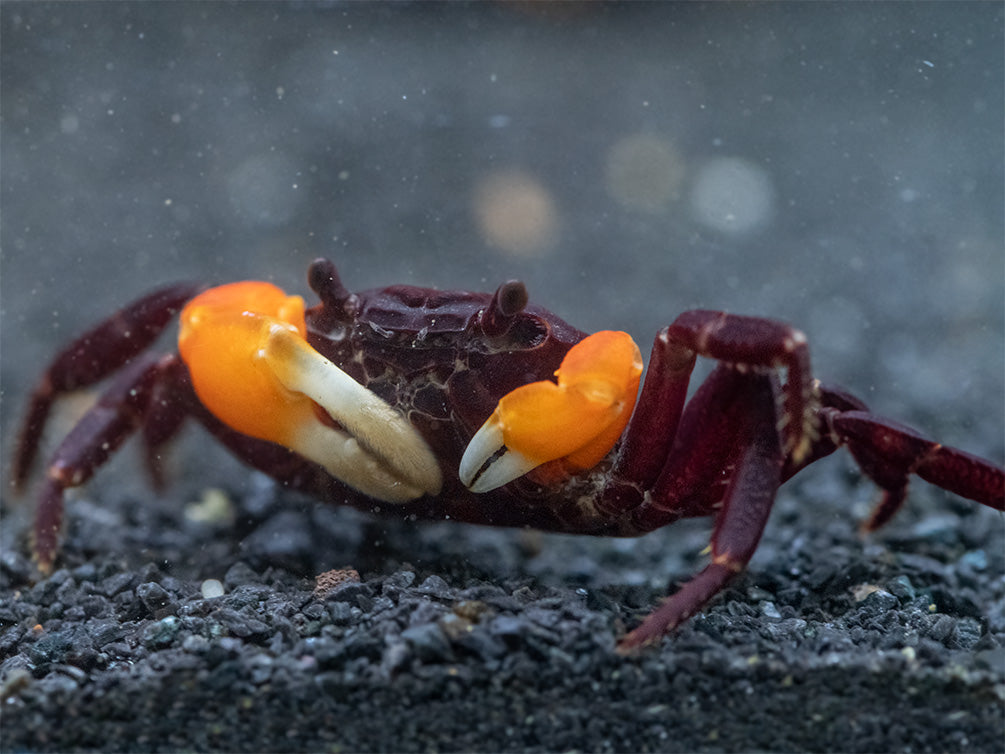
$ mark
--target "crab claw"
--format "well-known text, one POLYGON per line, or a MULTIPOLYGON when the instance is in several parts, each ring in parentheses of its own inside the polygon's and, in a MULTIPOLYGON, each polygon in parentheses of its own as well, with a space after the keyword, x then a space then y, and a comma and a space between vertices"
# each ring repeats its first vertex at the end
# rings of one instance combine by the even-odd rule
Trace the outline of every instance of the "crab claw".
POLYGON ((323 466, 342 482, 372 497, 388 502, 405 502, 440 491, 442 479, 438 463, 424 440, 402 415, 307 344, 303 300, 265 282, 241 282, 210 289, 190 301, 182 311, 179 348, 199 400, 223 423, 243 434, 278 443, 323 466))
POLYGON ((573 473, 591 468, 605 457, 623 432, 632 412, 642 370, 642 359, 639 349, 629 335, 623 332, 603 331, 587 337, 569 350, 556 373, 557 382, 543 381, 522 386, 504 396, 491 416, 472 438, 463 455, 459 470, 460 480, 475 493, 486 492, 501 486, 546 463, 559 461, 564 472, 573 473))

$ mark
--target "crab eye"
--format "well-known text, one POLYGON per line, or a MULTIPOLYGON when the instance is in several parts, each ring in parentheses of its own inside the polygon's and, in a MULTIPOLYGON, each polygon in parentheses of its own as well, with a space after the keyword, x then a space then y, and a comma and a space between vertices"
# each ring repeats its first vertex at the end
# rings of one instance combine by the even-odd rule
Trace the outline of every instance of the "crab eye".
POLYGON ((630 418, 642 371, 642 359, 638 348, 627 333, 604 331, 588 337, 570 349, 556 373, 557 382, 540 381, 515 389, 502 398, 494 412, 471 440, 462 458, 459 475, 463 483, 475 492, 485 492, 500 486, 548 462, 559 461, 566 471, 577 472, 594 467, 613 447, 630 418))
POLYGON ((549 332, 549 325, 538 317, 532 315, 524 314, 516 318, 507 334, 508 340, 519 344, 524 348, 536 348, 547 340, 549 332))
POLYGON ((528 300, 528 294, 526 288, 521 281, 511 280, 502 284, 495 292, 489 305, 484 312, 481 319, 482 330, 488 337, 497 337, 505 334, 521 311, 526 307, 528 300))

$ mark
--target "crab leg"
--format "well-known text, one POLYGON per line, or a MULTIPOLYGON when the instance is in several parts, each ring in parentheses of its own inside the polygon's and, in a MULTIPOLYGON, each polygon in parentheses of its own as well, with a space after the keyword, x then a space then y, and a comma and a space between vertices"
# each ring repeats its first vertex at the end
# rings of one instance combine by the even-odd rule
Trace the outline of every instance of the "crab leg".
POLYGON ((200 401, 223 423, 249 436, 278 443, 317 463, 346 484, 370 496, 388 502, 405 502, 440 491, 442 480, 439 465, 425 441, 403 416, 308 345, 303 300, 263 282, 242 282, 210 289, 188 303, 182 313, 179 347, 200 401))
MULTIPOLYGON (((649 489, 661 472, 675 440, 682 412, 686 401, 690 379, 698 355, 694 350, 671 343, 667 328, 657 334, 651 353, 649 366, 636 409, 629 424, 615 463, 612 476, 629 480, 643 489, 649 489)), ((612 513, 621 512, 615 508, 612 513)))
POLYGON ((815 408, 818 399, 816 386, 812 378, 806 336, 800 331, 785 323, 768 319, 729 314, 720 311, 694 310, 682 314, 668 327, 658 334, 654 350, 665 351, 664 357, 678 369, 672 374, 677 391, 688 383, 681 379, 696 354, 731 364, 739 371, 782 368, 786 369, 785 402, 781 428, 786 452, 797 462, 807 455, 817 434, 815 408))
POLYGON ((111 374, 150 345, 171 321, 182 305, 202 288, 201 284, 181 283, 160 289, 134 302, 79 337, 56 356, 33 391, 28 412, 21 429, 12 474, 15 488, 21 488, 27 479, 37 454, 40 439, 53 402, 62 394, 95 384, 111 374))
MULTIPOLYGON (((834 447, 825 448, 816 425, 817 385, 812 379, 806 338, 801 332, 782 322, 715 311, 696 310, 683 313, 669 326, 659 332, 654 341, 648 370, 638 403, 621 443, 611 476, 640 489, 652 489, 658 478, 674 479, 666 470, 675 443, 686 447, 678 438, 691 376, 698 356, 716 359, 737 373, 786 371, 785 397, 779 425, 791 467, 800 468, 812 461, 811 452, 819 452, 818 458, 833 451, 834 447)), ((612 494, 613 485, 601 502, 602 509, 610 515, 625 513, 639 504, 639 496, 612 494)), ((697 433, 692 441, 709 446, 703 450, 709 466, 721 453, 721 445, 714 433, 697 433)), ((705 465, 700 460, 676 470, 693 476, 697 468, 705 465)), ((666 489, 665 485, 653 497, 659 502, 666 489)), ((714 420, 719 412, 712 407, 710 419, 714 420)), ((714 501, 719 497, 705 496, 714 501)))
POLYGON ((49 465, 39 499, 34 528, 34 549, 40 569, 48 573, 57 550, 59 531, 62 519, 64 490, 83 484, 143 422, 153 389, 175 358, 146 356, 137 359, 116 377, 97 401, 64 439, 55 452, 49 465))
POLYGON ((860 410, 825 414, 832 433, 842 445, 846 445, 861 469, 884 491, 864 529, 869 532, 878 529, 892 518, 906 499, 909 478, 912 473, 946 490, 1001 511, 1005 509, 1005 486, 1002 469, 985 460, 953 447, 944 446, 899 423, 860 410))
POLYGON ((682 517, 702 515, 714 506, 720 508, 712 538, 712 562, 658 608, 621 641, 622 651, 655 641, 696 612, 745 567, 760 538, 778 485, 808 463, 846 444, 866 474, 883 489, 884 495, 865 528, 871 531, 886 522, 904 501, 909 474, 915 474, 948 490, 1002 511, 1005 506, 1005 484, 1001 468, 957 449, 940 445, 904 426, 869 413, 860 401, 839 391, 817 386, 823 405, 819 412, 825 431, 811 443, 808 453, 799 463, 779 450, 780 435, 774 423, 777 382, 771 374, 743 374, 727 364, 720 364, 698 390, 679 419, 675 419, 676 439, 659 475, 644 502, 628 512, 635 532, 652 531, 682 517))
POLYGON ((694 491, 711 489, 715 497, 717 471, 710 475, 710 470, 733 466, 716 521, 711 541, 712 562, 646 618, 643 623, 621 640, 618 650, 627 651, 656 641, 699 610, 745 568, 756 548, 765 527, 781 478, 784 456, 775 422, 775 390, 768 375, 742 375, 721 366, 708 380, 693 401, 699 410, 689 409, 682 422, 682 433, 689 436, 697 430, 704 442, 680 444, 682 451, 673 458, 673 470, 665 472, 651 502, 638 511, 654 518, 641 523, 647 531, 680 516, 679 504, 694 491), (708 460, 703 453, 716 444, 723 457, 723 464, 695 464, 696 458, 708 460))
POLYGON ((147 472, 155 489, 161 491, 166 487, 166 483, 162 459, 162 449, 177 435, 185 421, 191 415, 198 415, 199 403, 192 390, 187 370, 182 361, 176 356, 164 361, 162 375, 154 385, 142 426, 142 439, 144 447, 144 458, 147 472))
POLYGON ((813 444, 811 453, 797 465, 789 458, 783 473, 783 482, 806 466, 845 445, 864 473, 881 488, 883 494, 863 528, 867 533, 880 528, 894 516, 905 500, 910 476, 915 475, 946 490, 1000 511, 1005 510, 1005 470, 1000 466, 959 449, 941 444, 907 426, 872 413, 861 400, 839 389, 822 385, 818 388, 821 399, 822 432, 813 444))

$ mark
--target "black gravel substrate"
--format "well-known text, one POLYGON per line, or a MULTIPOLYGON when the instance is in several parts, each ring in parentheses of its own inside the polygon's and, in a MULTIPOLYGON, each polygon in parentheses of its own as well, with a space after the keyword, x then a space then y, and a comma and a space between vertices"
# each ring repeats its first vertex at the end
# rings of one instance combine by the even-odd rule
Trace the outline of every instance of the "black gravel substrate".
POLYGON ((755 566, 721 600, 658 648, 625 659, 614 652, 615 638, 659 599, 660 566, 680 580, 699 562, 704 531, 697 525, 639 540, 635 549, 621 543, 490 531, 458 526, 375 523, 358 514, 272 497, 268 483, 259 479, 253 494, 233 504, 237 526, 191 522, 179 508, 136 500, 72 503, 64 569, 34 584, 21 549, 4 541, 0 634, 4 750, 434 751, 445 750, 566 751, 995 751, 1001 749, 1005 682, 1005 600, 1001 518, 933 494, 940 511, 911 516, 881 541, 860 542, 851 518, 836 515, 842 497, 865 494, 837 476, 828 484, 798 485, 780 504, 755 566), (304 574, 350 563, 364 574, 321 595, 304 574), (204 598, 197 574, 219 578, 225 594, 204 598), (801 505, 818 510, 817 526, 807 525, 801 505), (687 554, 660 557, 663 548, 687 554))

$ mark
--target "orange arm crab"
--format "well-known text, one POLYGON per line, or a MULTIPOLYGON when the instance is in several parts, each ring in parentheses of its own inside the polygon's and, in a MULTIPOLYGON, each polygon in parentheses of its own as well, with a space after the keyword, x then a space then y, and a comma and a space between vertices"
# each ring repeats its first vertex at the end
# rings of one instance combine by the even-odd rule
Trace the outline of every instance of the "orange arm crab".
POLYGON ((507 281, 493 295, 402 286, 352 293, 343 286, 331 261, 315 261, 308 282, 321 301, 313 307, 267 283, 238 283, 205 290, 198 284, 179 284, 151 293, 78 338, 56 357, 33 391, 14 461, 14 484, 23 487, 29 476, 51 404, 63 393, 112 377, 107 389, 53 453, 40 494, 32 538, 40 569, 49 571, 57 554, 64 490, 85 483, 129 435, 142 431, 150 472, 159 481, 158 450, 192 416, 240 458, 283 483, 331 502, 425 518, 608 536, 637 536, 686 517, 714 515, 710 563, 620 641, 622 650, 656 641, 700 609, 746 566, 759 541, 779 485, 806 466, 845 445, 884 494, 865 528, 874 529, 888 521, 903 503, 911 474, 997 510, 1005 510, 1005 470, 872 413, 858 399, 813 380, 805 336, 784 323, 711 311, 688 311, 658 333, 637 404, 642 362, 638 347, 625 333, 603 332, 588 336, 528 300, 523 284, 507 281), (180 310, 179 355, 143 353, 180 310), (687 402, 688 383, 698 355, 721 362, 687 402))

